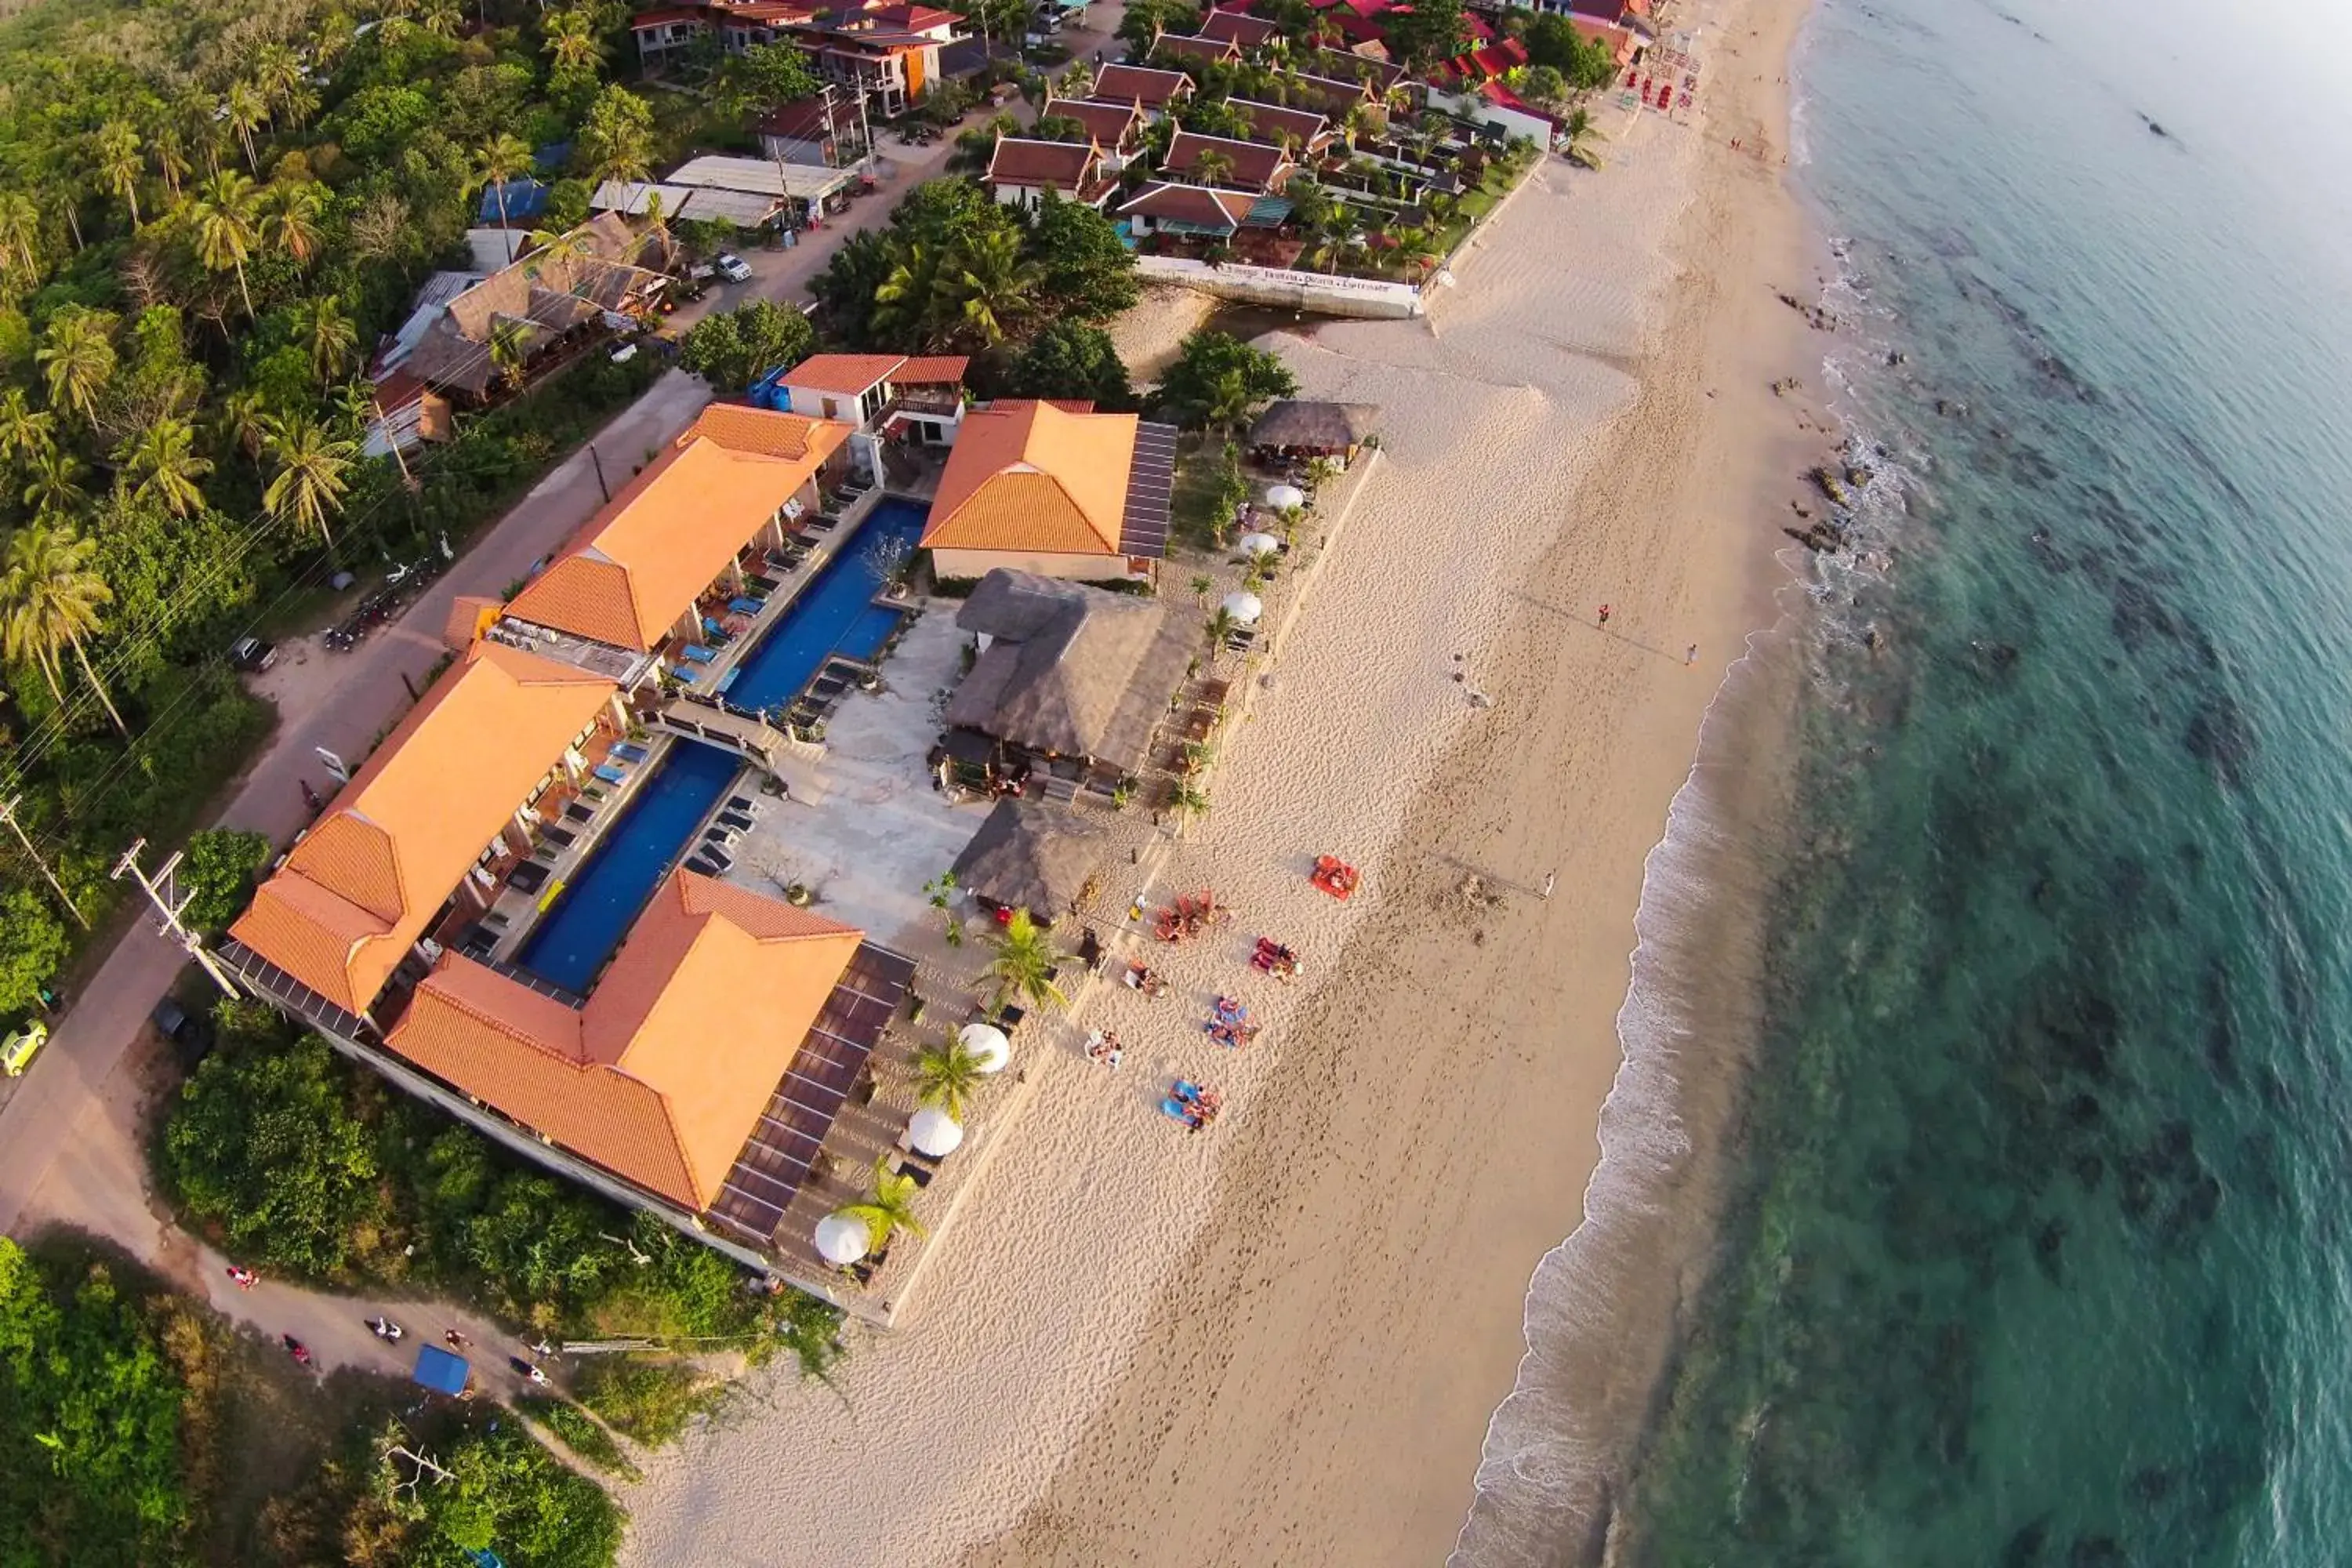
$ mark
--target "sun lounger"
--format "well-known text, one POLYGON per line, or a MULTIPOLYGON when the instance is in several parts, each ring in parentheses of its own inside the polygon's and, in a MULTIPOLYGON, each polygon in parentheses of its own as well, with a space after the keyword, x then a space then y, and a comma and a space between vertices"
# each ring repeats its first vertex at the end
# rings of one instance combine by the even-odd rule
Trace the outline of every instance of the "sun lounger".
POLYGON ((687 660, 698 664, 709 664, 715 658, 715 649, 698 645, 688 645, 681 649, 681 655, 687 660))
POLYGON ((756 615, 764 605, 764 599, 743 596, 737 596, 730 601, 729 607, 731 612, 749 615, 756 615))
POLYGON ((705 842, 723 846, 731 846, 736 840, 736 831, 722 825, 714 825, 704 831, 702 837, 705 842))
POLYGON ((583 824, 587 823, 593 819, 595 814, 593 808, 578 801, 574 801, 564 807, 563 816, 568 820, 583 824))
POLYGON ((705 634, 714 640, 723 640, 726 636, 725 629, 719 621, 712 616, 705 616, 700 619, 705 634))
POLYGON ((737 795, 730 797, 725 804, 728 809, 733 812, 748 815, 755 814, 760 808, 760 803, 749 796, 737 795))
POLYGON ((623 770, 610 763, 597 765, 593 775, 609 784, 618 784, 625 781, 626 775, 623 770))
POLYGON ((752 820, 749 816, 737 812, 724 812, 716 819, 719 825, 739 831, 749 830, 753 825, 752 820))
POLYGON ((698 856, 689 858, 685 864, 685 868, 705 877, 717 877, 722 869, 719 865, 698 856))
POLYGON ((527 862, 516 868, 508 879, 510 886, 525 893, 534 893, 546 884, 550 873, 548 868, 527 862))
POLYGON ((776 580, 758 575, 751 575, 747 580, 751 585, 765 593, 772 593, 778 588, 779 584, 776 580))
POLYGON ((563 828, 551 826, 543 830, 544 838, 564 847, 569 847, 577 842, 577 835, 563 828))
POLYGON ((648 748, 635 743, 624 742, 614 744, 610 749, 610 755, 625 763, 635 763, 646 760, 649 754, 648 748))

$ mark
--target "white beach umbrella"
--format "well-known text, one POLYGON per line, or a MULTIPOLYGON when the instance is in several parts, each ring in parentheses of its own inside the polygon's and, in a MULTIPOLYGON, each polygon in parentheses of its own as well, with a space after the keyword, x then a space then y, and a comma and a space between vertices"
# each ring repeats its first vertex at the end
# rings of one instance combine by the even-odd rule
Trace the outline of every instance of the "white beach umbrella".
POLYGON ((1240 552, 1254 557, 1274 553, 1280 549, 1280 541, 1275 536, 1258 531, 1243 534, 1237 542, 1240 552))
POLYGON ((989 1074, 999 1071, 1009 1062, 1011 1052, 1009 1038, 1001 1029, 982 1022, 965 1025, 959 1032, 959 1043, 981 1058, 980 1070, 989 1074))
POLYGON ((1297 488, 1287 484, 1276 484, 1269 489, 1266 498, 1266 504, 1275 510, 1279 511, 1305 506, 1307 499, 1303 491, 1297 488))
POLYGON ((930 1157, 943 1157, 954 1152, 965 1139, 965 1128, 943 1110, 933 1107, 924 1107, 916 1111, 909 1122, 909 1141, 917 1152, 930 1157))
POLYGON ((1244 626, 1255 625, 1262 616, 1264 607, 1261 600, 1255 595, 1244 592, 1238 592, 1228 595, 1222 601, 1222 609, 1236 622, 1244 626))
POLYGON ((870 1250, 871 1234, 865 1220, 836 1212, 821 1219, 814 1229, 816 1250, 827 1263, 835 1267, 846 1267, 863 1259, 870 1250))

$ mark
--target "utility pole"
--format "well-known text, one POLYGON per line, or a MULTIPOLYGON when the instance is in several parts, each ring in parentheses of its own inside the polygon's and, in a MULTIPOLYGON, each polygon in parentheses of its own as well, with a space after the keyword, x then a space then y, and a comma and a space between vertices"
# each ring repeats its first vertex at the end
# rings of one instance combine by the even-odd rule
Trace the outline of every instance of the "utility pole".
POLYGON ((59 900, 85 931, 90 929, 89 921, 58 880, 54 872, 26 833, 16 814, 22 797, 11 795, 5 801, 0 801, 0 823, 5 823, 59 900))
POLYGON ((114 868, 110 877, 117 880, 131 875, 159 912, 157 931, 181 947, 198 964, 230 1000, 242 999, 242 994, 202 942, 198 935, 184 924, 181 915, 194 893, 177 897, 173 876, 183 856, 175 849, 152 877, 140 868, 137 858, 146 844, 142 837, 128 848, 114 868))
POLYGON ((604 501, 609 504, 612 498, 601 463, 601 458, 592 440, 587 447, 600 489, 604 501))

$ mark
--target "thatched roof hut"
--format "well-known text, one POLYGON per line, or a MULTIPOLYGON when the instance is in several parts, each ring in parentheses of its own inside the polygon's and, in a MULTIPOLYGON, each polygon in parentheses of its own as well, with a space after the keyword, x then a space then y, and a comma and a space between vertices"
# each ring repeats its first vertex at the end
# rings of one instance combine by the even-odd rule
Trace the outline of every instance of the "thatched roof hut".
POLYGON ((949 701, 944 719, 950 726, 977 731, 1030 752, 1107 764, 1130 773, 1142 766, 1154 725, 1164 716, 1197 647, 1199 631, 1188 616, 1171 616, 1164 604, 1033 574, 997 569, 984 577, 957 616, 958 626, 980 636, 986 645, 949 701))
POLYGON ((1352 458, 1375 428, 1381 411, 1377 405, 1294 400, 1275 401, 1253 426, 1248 443, 1254 450, 1284 455, 1352 458))
POLYGON ((997 804, 951 868, 959 885, 982 899, 996 904, 1024 909, 1042 921, 1050 921, 1073 910, 1104 854, 1104 826, 1098 817, 1026 800, 1008 798, 997 804))

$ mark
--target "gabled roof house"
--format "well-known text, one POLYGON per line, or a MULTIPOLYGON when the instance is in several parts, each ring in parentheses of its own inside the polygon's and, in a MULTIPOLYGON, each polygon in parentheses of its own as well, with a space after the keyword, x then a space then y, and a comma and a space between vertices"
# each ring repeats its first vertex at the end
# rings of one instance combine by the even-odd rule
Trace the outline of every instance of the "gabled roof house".
POLYGON ((1002 566, 1049 576, 1100 581, 1149 577, 1165 553, 1174 445, 1174 432, 1130 415, 1071 412, 1046 403, 999 404, 968 416, 939 483, 921 540, 941 578, 975 580, 1002 566))
POLYGON ((1265 195, 1279 194, 1296 167, 1282 147, 1261 142, 1200 134, 1180 130, 1172 138, 1158 172, 1165 178, 1265 195))
POLYGON ((1154 120, 1162 116, 1176 103, 1192 97, 1196 89, 1191 78, 1182 72, 1124 64, 1106 65, 1096 76, 1091 95, 1094 99, 1118 102, 1133 102, 1154 120))
POLYGON ((1116 182, 1104 168, 1101 150, 1092 142, 1067 142, 999 136, 984 179, 999 204, 1034 207, 1048 191, 1098 209, 1116 189, 1116 182))

